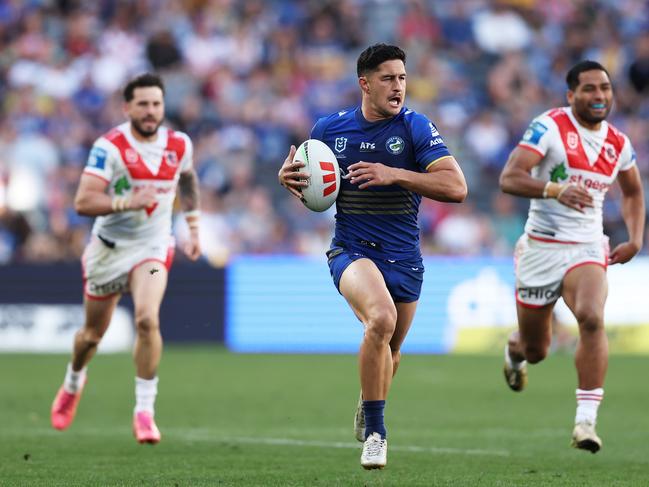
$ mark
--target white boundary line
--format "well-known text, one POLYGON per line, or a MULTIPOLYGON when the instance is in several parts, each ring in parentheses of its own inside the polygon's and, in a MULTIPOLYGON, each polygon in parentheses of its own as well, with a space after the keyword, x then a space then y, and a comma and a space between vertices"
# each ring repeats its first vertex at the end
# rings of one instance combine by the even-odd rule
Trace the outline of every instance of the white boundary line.
MULTIPOLYGON (((221 443, 259 444, 268 445, 294 446, 322 448, 361 449, 361 443, 354 443, 332 442, 302 440, 285 438, 251 437, 217 437, 212 440, 221 443)), ((505 450, 471 449, 467 449, 443 447, 424 447, 408 445, 389 445, 390 451, 398 451, 418 453, 443 454, 474 455, 480 455, 506 457, 510 456, 510 452, 505 450)))
MULTIPOLYGON (((163 428, 163 442, 170 441, 177 439, 189 442, 208 442, 224 444, 229 443, 252 445, 267 445, 297 447, 320 448, 353 449, 361 450, 361 442, 344 442, 305 440, 290 438, 256 437, 220 436, 206 429, 163 428)), ((469 449, 445 447, 428 447, 409 445, 390 444, 390 451, 432 454, 444 454, 508 457, 512 454, 508 450, 494 449, 469 449)), ((131 436, 130 430, 126 428, 101 429, 97 428, 83 428, 75 431, 71 430, 67 435, 92 436, 102 437, 111 436, 131 436)), ((50 428, 39 428, 35 430, 15 430, 10 429, 2 432, 10 436, 13 434, 22 437, 34 437, 43 435, 50 436, 58 436, 63 434, 50 428)))

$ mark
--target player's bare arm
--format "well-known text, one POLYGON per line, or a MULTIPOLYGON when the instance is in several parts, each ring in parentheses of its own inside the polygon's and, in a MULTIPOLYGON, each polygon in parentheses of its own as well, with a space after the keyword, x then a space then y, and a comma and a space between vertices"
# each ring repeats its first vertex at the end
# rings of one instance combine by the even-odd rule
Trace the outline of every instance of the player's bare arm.
POLYGON ((192 260, 197 260, 201 254, 199 235, 199 188, 198 177, 194 169, 180 173, 179 177, 178 186, 178 195, 181 207, 185 214, 185 218, 189 227, 190 237, 184 249, 185 254, 192 260))
POLYGON ((626 171, 620 171, 617 177, 622 193, 622 215, 626 225, 629 237, 628 241, 618 244, 611 252, 609 258, 609 264, 622 264, 628 262, 642 249, 645 217, 645 209, 643 189, 641 178, 637 166, 633 166, 632 168, 626 171))
POLYGON ((75 209, 80 215, 89 216, 96 216, 105 215, 119 211, 138 210, 146 208, 150 206, 156 202, 156 192, 154 187, 150 186, 145 187, 138 191, 129 199, 121 199, 116 207, 116 199, 106 193, 108 182, 100 178, 87 174, 83 174, 75 198, 75 209))
POLYGON ((467 185, 463 174, 458 164, 452 156, 448 156, 441 159, 431 166, 425 174, 398 168, 389 167, 383 164, 361 161, 349 166, 349 176, 351 184, 358 184, 359 190, 374 186, 382 186, 396 184, 408 190, 434 200, 448 202, 462 202, 467 196, 467 185))
POLYGON ((289 191, 293 195, 299 199, 303 198, 300 189, 307 187, 309 174, 304 172, 300 172, 300 168, 304 167, 304 163, 300 162, 292 162, 296 152, 296 147, 292 145, 284 162, 279 171, 278 176, 279 183, 289 191))
POLYGON ((539 164, 542 159, 541 155, 533 151, 517 146, 512 152, 500 176, 500 187, 503 192, 508 194, 530 198, 554 198, 564 205, 582 213, 585 207, 593 207, 593 199, 585 187, 574 184, 564 184, 542 181, 532 177, 530 173, 533 167, 539 164))

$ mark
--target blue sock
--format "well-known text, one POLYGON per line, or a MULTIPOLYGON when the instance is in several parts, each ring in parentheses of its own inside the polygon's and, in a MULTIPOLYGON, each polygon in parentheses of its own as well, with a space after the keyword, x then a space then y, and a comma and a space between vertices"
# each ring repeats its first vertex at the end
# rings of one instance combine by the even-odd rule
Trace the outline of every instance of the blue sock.
POLYGON ((367 439, 372 433, 376 432, 380 434, 382 439, 386 439, 387 433, 384 423, 384 414, 385 400, 375 400, 371 401, 367 400, 363 400, 363 407, 365 418, 365 438, 367 439))

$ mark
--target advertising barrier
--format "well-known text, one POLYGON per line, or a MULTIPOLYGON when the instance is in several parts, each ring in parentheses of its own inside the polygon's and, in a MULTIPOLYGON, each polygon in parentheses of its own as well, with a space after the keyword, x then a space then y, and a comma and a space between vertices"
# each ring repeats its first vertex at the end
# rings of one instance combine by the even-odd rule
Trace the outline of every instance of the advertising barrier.
MULTIPOLYGON (((332 283, 324 257, 287 257, 244 257, 234 260, 227 269, 226 319, 225 342, 230 349, 241 352, 356 353, 362 336, 362 327, 332 283)), ((513 264, 510 258, 427 257, 424 261, 426 270, 422 292, 414 322, 403 347, 405 353, 440 353, 457 352, 472 353, 497 352, 503 348, 507 336, 516 326, 513 264)), ((649 259, 641 256, 628 264, 609 267, 609 297, 606 310, 606 324, 612 352, 649 353, 649 310, 643 295, 649 274, 649 259)), ((561 299, 556 308, 556 317, 576 335, 576 322, 561 299)))
MULTIPOLYGON (((74 334, 83 325, 82 287, 81 270, 79 264, 28 265, 24 264, 0 266, 0 352, 59 352, 70 353, 74 334)), ((210 267, 205 263, 189 263, 180 261, 172 267, 167 290, 160 312, 161 332, 166 343, 186 343, 207 342, 218 343, 223 341, 223 324, 224 270, 210 267)), ((133 303, 128 294, 120 301, 107 332, 98 348, 100 352, 130 351, 134 340, 133 303)))
MULTIPOLYGON (((333 286, 324 257, 273 256, 263 257, 248 256, 234 259, 226 270, 210 268, 207 264, 179 262, 172 268, 167 292, 161 310, 161 330, 166 343, 225 343, 231 350, 239 352, 298 353, 357 353, 363 331, 362 326, 333 286)), ((469 353, 500 352, 507 336, 516 326, 512 259, 445 257, 426 257, 424 285, 416 316, 403 348, 405 353, 469 353)), ((0 265, 0 351, 69 352, 73 334, 83 323, 80 269, 78 265, 0 265)), ((609 297, 606 309, 606 324, 612 353, 649 353, 649 309, 644 296, 649 274, 649 257, 640 257, 628 264, 609 267, 609 297)), ((129 297, 124 297, 101 347, 102 352, 130 350, 133 338, 132 303, 129 297)), ((575 336, 577 324, 563 302, 559 300, 555 316, 575 336)))

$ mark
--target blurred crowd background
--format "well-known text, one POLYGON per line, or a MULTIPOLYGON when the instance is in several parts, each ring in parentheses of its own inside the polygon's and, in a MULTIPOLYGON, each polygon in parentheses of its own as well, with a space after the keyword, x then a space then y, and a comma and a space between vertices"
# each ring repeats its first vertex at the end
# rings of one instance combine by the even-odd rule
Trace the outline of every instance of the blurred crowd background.
MULTIPOLYGON (((291 145, 305 141, 316 118, 360 102, 355 67, 357 56, 367 45, 377 42, 397 43, 407 51, 408 87, 406 105, 431 117, 467 176, 470 196, 465 204, 451 205, 424 200, 420 215, 424 253, 475 255, 510 255, 524 224, 528 201, 500 194, 497 182, 499 172, 532 118, 551 107, 565 105, 565 73, 572 64, 587 57, 605 64, 615 83, 616 105, 609 120, 630 136, 649 195, 649 4, 644 0, 303 0, 77 0, 0 0, 0 263, 68 261, 79 259, 93 221, 75 214, 72 199, 93 140, 123 119, 121 90, 128 77, 147 71, 160 72, 166 83, 167 124, 192 136, 202 193, 202 235, 205 257, 216 266, 239 254, 292 253, 310 254, 325 251, 332 230, 333 210, 322 214, 311 213, 277 184, 277 172, 291 145)), ((619 188, 612 187, 605 209, 605 228, 615 244, 627 236, 619 206, 619 188)), ((181 241, 186 231, 181 217, 174 223, 181 241)))

